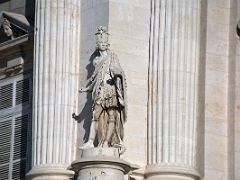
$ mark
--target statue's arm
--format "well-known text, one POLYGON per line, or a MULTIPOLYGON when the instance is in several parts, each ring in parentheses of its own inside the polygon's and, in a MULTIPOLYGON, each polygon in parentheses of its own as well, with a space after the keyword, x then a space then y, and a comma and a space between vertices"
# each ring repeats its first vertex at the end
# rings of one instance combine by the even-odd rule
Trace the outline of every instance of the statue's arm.
POLYGON ((92 92, 94 85, 94 78, 93 75, 90 79, 89 78, 85 87, 80 88, 79 92, 81 93, 84 92, 92 92))
POLYGON ((80 88, 79 92, 81 93, 84 92, 92 92, 94 84, 93 86, 93 83, 85 87, 80 88))

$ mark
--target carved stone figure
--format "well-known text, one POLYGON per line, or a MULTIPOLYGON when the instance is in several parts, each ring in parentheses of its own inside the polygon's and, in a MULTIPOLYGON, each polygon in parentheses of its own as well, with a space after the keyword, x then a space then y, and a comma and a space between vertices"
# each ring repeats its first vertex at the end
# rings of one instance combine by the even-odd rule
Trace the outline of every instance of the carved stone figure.
POLYGON ((6 18, 3 18, 1 21, 1 27, 2 27, 4 32, 6 36, 11 37, 9 38, 14 39, 13 31, 10 23, 6 18))
POLYGON ((126 86, 125 75, 119 63, 118 58, 114 53, 109 50, 108 36, 109 35, 105 27, 100 26, 97 30, 96 36, 98 56, 94 57, 93 64, 95 69, 87 84, 85 88, 81 88, 79 92, 92 92, 93 104, 92 108, 93 112, 93 118, 91 123, 89 139, 87 143, 86 143, 81 147, 82 149, 94 147, 94 141, 97 134, 99 144, 97 145, 100 147, 118 147, 125 150, 123 143, 123 126, 126 119, 126 92, 125 94, 126 86))

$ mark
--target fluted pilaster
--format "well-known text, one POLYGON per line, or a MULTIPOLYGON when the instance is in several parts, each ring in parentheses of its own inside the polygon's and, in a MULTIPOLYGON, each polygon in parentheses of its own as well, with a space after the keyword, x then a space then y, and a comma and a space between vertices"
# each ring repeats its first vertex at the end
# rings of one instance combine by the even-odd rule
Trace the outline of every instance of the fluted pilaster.
POLYGON ((146 173, 148 179, 160 178, 167 179, 180 179, 197 178, 197 159, 196 155, 197 151, 197 114, 198 76, 199 50, 200 38, 199 40, 200 29, 200 0, 152 0, 151 29, 150 47, 149 82, 148 139, 148 167, 146 173), (175 177, 176 173, 180 177, 175 177))
POLYGON ((78 79, 78 75, 80 44, 80 0, 36 0, 36 13, 35 36, 34 78, 33 111, 33 153, 32 162, 33 168, 28 177, 44 178, 44 167, 49 171, 47 180, 57 174, 58 178, 61 179, 72 176, 72 172, 66 170, 73 160, 75 152, 74 146, 76 137, 76 124, 71 118, 71 114, 76 111, 77 107, 78 79))

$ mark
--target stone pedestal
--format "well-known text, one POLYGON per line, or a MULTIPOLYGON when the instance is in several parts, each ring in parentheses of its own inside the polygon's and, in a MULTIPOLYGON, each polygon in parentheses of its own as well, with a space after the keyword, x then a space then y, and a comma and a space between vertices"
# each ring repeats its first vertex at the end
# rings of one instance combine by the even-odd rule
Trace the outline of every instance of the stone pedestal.
POLYGON ((74 171, 78 174, 78 176, 77 180, 83 180, 87 179, 92 180, 98 179, 105 180, 124 180, 124 175, 128 173, 131 169, 131 165, 127 162, 119 158, 119 154, 118 149, 114 148, 91 148, 82 151, 81 159, 77 160, 72 163, 72 167, 74 171))

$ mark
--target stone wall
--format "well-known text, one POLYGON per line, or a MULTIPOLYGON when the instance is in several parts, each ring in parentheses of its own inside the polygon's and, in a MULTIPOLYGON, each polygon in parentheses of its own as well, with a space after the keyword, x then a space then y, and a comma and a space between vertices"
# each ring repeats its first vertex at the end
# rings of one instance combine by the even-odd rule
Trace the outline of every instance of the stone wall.
MULTIPOLYGON (((236 55, 235 62, 236 60, 235 67, 235 109, 235 116, 234 133, 234 150, 235 154, 234 159, 234 171, 235 169, 234 178, 235 180, 240 179, 240 143, 239 138, 240 140, 240 119, 239 121, 240 113, 240 80, 239 82, 240 76, 240 39, 239 37, 236 43, 236 55)), ((237 12, 235 19, 237 21, 239 21, 240 17, 240 3, 238 0, 235 9, 237 12)), ((232 29, 233 27, 235 31, 235 29, 233 26, 232 29)))
POLYGON ((150 1, 142 0, 128 1, 130 0, 110 0, 109 7, 109 32, 111 33, 110 42, 112 50, 115 51, 119 58, 121 65, 125 72, 127 80, 127 89, 128 105, 127 122, 125 128, 125 142, 128 149, 124 155, 123 158, 132 163, 137 164, 142 167, 147 164, 147 117, 148 83, 149 52, 150 21, 150 1))
POLYGON ((204 168, 205 170, 204 179, 208 180, 219 179, 219 180, 234 179, 234 133, 233 129, 234 119, 234 103, 235 95, 234 91, 235 85, 235 58, 236 36, 235 30, 236 28, 236 8, 237 1, 223 0, 219 1, 213 0, 208 0, 207 17, 207 29, 206 60, 206 68, 205 91, 205 147, 204 145, 205 157, 204 168))

